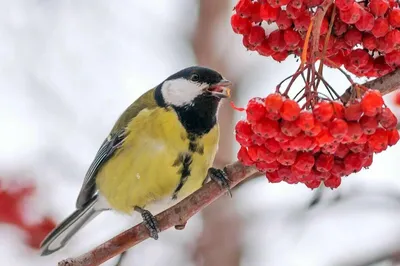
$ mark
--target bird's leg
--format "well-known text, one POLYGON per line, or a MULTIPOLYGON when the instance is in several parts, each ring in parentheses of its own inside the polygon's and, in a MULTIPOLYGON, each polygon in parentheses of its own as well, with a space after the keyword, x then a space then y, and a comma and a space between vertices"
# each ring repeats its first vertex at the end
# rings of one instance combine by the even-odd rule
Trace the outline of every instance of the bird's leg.
POLYGON ((158 224, 155 218, 149 211, 135 205, 134 210, 140 213, 143 219, 143 221, 146 227, 149 231, 150 237, 151 237, 156 240, 158 239, 158 234, 160 231, 158 224))
POLYGON ((212 167, 208 169, 208 177, 210 177, 210 179, 214 181, 223 189, 227 190, 228 194, 232 197, 232 194, 229 183, 230 183, 230 180, 229 180, 227 175, 225 169, 223 170, 212 167))

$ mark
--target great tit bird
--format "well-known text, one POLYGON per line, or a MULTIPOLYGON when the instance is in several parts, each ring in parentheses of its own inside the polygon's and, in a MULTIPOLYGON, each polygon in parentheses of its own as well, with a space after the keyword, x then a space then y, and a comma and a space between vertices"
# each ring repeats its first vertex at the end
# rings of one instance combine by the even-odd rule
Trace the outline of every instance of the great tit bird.
POLYGON ((140 213, 151 237, 157 240, 159 229, 154 214, 172 206, 198 189, 205 183, 208 177, 214 180, 223 188, 229 190, 229 182, 224 171, 212 167, 219 140, 219 128, 216 115, 222 98, 229 97, 231 83, 214 70, 204 67, 194 66, 182 70, 172 75, 157 86, 143 94, 124 111, 101 146, 88 170, 76 202, 76 210, 52 231, 41 244, 42 255, 48 255, 64 247, 75 233, 100 213, 110 209, 127 214, 140 213))

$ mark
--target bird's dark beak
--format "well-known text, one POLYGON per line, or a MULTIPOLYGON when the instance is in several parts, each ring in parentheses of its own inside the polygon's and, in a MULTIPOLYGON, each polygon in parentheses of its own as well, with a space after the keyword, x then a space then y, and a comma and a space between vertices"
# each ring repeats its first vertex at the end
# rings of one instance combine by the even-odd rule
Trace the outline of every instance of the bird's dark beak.
POLYGON ((211 93, 214 96, 221 98, 229 98, 230 96, 230 87, 232 86, 232 82, 228 81, 230 80, 222 79, 221 81, 208 87, 207 91, 211 93))

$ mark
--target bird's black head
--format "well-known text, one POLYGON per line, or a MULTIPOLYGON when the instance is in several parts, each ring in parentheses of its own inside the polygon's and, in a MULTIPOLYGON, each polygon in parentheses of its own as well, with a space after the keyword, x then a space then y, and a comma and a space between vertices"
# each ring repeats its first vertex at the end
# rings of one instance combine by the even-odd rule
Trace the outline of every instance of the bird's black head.
POLYGON ((155 95, 157 103, 161 106, 170 106, 174 108, 181 122, 188 132, 195 135, 201 135, 207 133, 216 123, 216 115, 221 98, 230 97, 230 91, 228 87, 232 84, 228 80, 224 79, 222 75, 216 71, 205 67, 194 66, 182 70, 170 76, 156 88, 155 95))
POLYGON ((229 97, 229 90, 227 87, 231 85, 231 84, 228 80, 224 79, 222 75, 216 71, 205 67, 195 66, 183 69, 167 78, 163 83, 161 83, 158 89, 166 105, 177 106, 191 105, 196 98, 203 97, 213 97, 219 99, 229 97))

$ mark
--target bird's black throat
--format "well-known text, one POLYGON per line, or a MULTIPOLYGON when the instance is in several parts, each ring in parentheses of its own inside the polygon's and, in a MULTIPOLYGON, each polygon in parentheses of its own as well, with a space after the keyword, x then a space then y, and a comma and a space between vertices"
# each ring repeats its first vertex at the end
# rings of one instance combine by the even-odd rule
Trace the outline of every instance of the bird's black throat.
MULTIPOLYGON (((186 130, 188 134, 193 135, 199 137, 207 133, 216 125, 217 119, 216 117, 219 103, 221 99, 210 94, 203 94, 198 96, 189 104, 181 106, 171 106, 177 114, 179 119, 183 126, 186 130)), ((168 107, 163 98, 161 92, 161 88, 157 88, 155 91, 155 99, 158 105, 162 107, 168 107)))
POLYGON ((216 125, 217 119, 216 117, 219 103, 221 99, 213 96, 200 95, 193 100, 191 104, 183 106, 173 106, 182 124, 189 134, 192 134, 197 136, 201 136, 207 133, 216 125))

